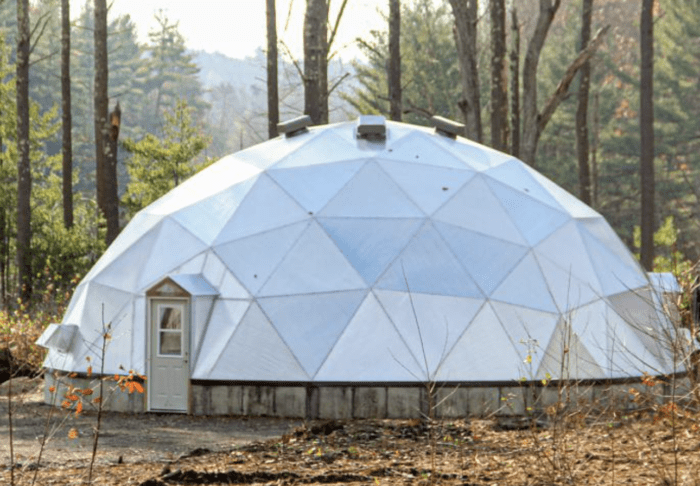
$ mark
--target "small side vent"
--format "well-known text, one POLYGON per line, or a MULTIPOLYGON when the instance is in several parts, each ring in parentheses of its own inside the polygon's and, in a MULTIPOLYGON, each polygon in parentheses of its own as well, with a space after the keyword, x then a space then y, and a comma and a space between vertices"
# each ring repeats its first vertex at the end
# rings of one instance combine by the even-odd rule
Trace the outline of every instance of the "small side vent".
POLYGON ((307 131, 312 122, 311 118, 307 114, 288 121, 280 123, 279 122, 277 126, 278 132, 285 134, 286 138, 289 138, 307 131))
POLYGON ((465 125, 439 116, 431 116, 431 122, 435 128, 437 133, 450 138, 455 139, 459 135, 463 135, 464 133, 465 125))
POLYGON ((372 141, 381 141, 386 140, 386 121, 383 116, 373 115, 364 115, 359 117, 357 127, 357 138, 372 141))

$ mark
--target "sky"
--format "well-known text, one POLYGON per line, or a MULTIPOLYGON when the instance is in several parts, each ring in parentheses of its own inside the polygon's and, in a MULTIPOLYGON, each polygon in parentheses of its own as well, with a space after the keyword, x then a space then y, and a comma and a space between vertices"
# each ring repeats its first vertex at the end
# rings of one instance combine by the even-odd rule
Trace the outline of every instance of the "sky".
MULTIPOLYGON (((112 0, 109 18, 128 13, 139 28, 139 40, 146 42, 149 29, 155 27, 154 14, 162 9, 169 19, 179 22, 179 29, 190 49, 221 53, 233 58, 242 58, 253 55, 257 49, 266 45, 266 31, 265 0, 112 0)), ((335 47, 344 60, 359 56, 359 50, 353 46, 355 37, 366 35, 371 29, 383 28, 384 22, 377 8, 386 9, 387 0, 349 0, 338 31, 335 47)), ((306 0, 277 0, 277 23, 278 37, 287 44, 296 57, 301 57, 303 44, 302 31, 306 0)), ((335 19, 342 0, 331 0, 331 18, 335 19)), ((74 16, 80 12, 80 2, 71 2, 74 16)))

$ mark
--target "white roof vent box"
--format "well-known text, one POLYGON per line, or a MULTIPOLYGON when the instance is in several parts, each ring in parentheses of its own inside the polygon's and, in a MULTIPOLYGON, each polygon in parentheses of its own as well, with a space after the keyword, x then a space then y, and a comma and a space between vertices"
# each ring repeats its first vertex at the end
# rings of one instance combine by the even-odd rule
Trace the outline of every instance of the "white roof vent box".
POLYGON ((73 324, 50 324, 35 343, 45 348, 52 349, 64 353, 68 353, 73 345, 76 335, 79 334, 78 326, 73 324))
POLYGON ((362 139, 370 141, 382 141, 386 140, 386 122, 385 117, 377 115, 363 115, 358 118, 356 133, 358 139, 362 139))
POLYGON ((438 134, 454 139, 459 135, 463 135, 464 133, 465 125, 439 116, 433 116, 430 120, 435 129, 438 134))
POLYGON ((304 115, 299 117, 289 120, 285 122, 278 123, 277 128, 280 133, 284 133, 287 139, 288 138, 304 133, 308 131, 308 127, 313 123, 309 115, 304 115))

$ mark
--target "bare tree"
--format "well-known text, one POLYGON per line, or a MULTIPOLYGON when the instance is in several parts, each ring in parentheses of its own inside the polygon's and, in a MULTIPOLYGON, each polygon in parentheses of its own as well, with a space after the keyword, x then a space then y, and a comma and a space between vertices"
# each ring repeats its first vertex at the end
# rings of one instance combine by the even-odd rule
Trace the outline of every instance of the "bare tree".
POLYGON ((653 271, 654 249, 653 239, 654 227, 654 199, 655 193, 654 166, 654 140, 653 73, 654 68, 653 61, 654 48, 653 41, 653 0, 642 0, 642 6, 640 22, 641 71, 640 76, 640 168, 641 186, 641 263, 647 271, 653 271))
POLYGON ((398 121, 402 121, 402 100, 401 77, 401 65, 400 42, 401 10, 400 0, 389 0, 389 54, 388 77, 388 94, 390 102, 390 116, 391 120, 398 121))
POLYGON ((481 112, 479 82, 477 66, 477 36, 478 0, 449 0, 453 12, 455 25, 454 32, 459 64, 463 98, 459 103, 465 122, 466 137, 478 142, 482 142, 482 135, 481 112))
POLYGON ((520 27, 518 21, 517 10, 514 4, 511 11, 511 39, 510 68, 511 76, 510 80, 511 88, 511 131, 511 154, 515 157, 519 157, 520 151, 520 85, 519 81, 520 36, 520 27))
POLYGON ((18 182, 17 213, 17 257, 19 296, 25 302, 30 299, 32 291, 31 253, 30 249, 31 239, 31 209, 30 205, 32 180, 30 163, 29 118, 29 59, 31 50, 30 43, 29 0, 17 0, 17 9, 18 33, 17 40, 16 87, 17 121, 18 182))
POLYGON ((61 44, 61 79, 62 101, 62 186, 64 227, 69 228, 73 227, 73 199, 72 176, 72 123, 71 100, 70 61, 71 38, 70 31, 70 11, 69 0, 61 0, 62 39, 61 44))
MULTIPOLYGON (((589 160, 589 147, 588 112, 591 68, 590 60, 586 60, 580 69, 576 117, 576 146, 579 171, 579 197, 584 203, 591 205, 592 200, 591 189, 591 182, 589 160)), ((583 50, 588 45, 591 35, 591 22, 593 6, 593 0, 583 0, 582 7, 582 20, 579 50, 583 50)))
POLYGON ((278 60, 277 39, 276 16, 276 9, 275 0, 266 0, 267 47, 267 93, 268 115, 268 134, 269 138, 274 138, 278 136, 277 124, 279 123, 279 103, 278 80, 278 60))
POLYGON ((304 22, 304 74, 305 100, 305 113, 310 116, 314 125, 324 124, 328 123, 328 101, 327 68, 328 46, 327 39, 328 5, 326 0, 307 0, 307 4, 304 22))
POLYGON ((116 237, 119 231, 118 204, 116 166, 116 153, 111 153, 110 148, 108 121, 108 64, 107 41, 107 11, 106 0, 94 0, 94 12, 95 22, 94 33, 95 55, 94 100, 94 122, 95 128, 96 162, 97 196, 98 205, 106 220, 107 226, 106 241, 109 245, 116 237))
POLYGON ((491 38, 492 55, 491 60, 491 144, 493 148, 502 151, 507 151, 508 125, 507 121, 508 115, 506 41, 506 19, 505 0, 490 0, 491 38))

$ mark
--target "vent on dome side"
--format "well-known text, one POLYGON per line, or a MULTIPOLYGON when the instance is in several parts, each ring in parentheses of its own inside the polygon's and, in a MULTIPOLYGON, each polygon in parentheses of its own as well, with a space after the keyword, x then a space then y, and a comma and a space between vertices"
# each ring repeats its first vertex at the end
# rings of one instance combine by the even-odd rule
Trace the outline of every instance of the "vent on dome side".
POLYGON ((383 116, 373 115, 364 115, 359 117, 357 127, 357 138, 372 141, 382 141, 386 139, 386 121, 383 116))
POLYGON ((302 133, 308 131, 307 127, 311 125, 312 121, 309 115, 304 115, 285 122, 278 123, 277 127, 278 131, 285 134, 286 138, 289 138, 302 133))
POLYGON ((431 122, 435 128, 437 133, 450 138, 455 139, 457 135, 462 135, 464 132, 465 125, 439 116, 431 116, 431 122))

